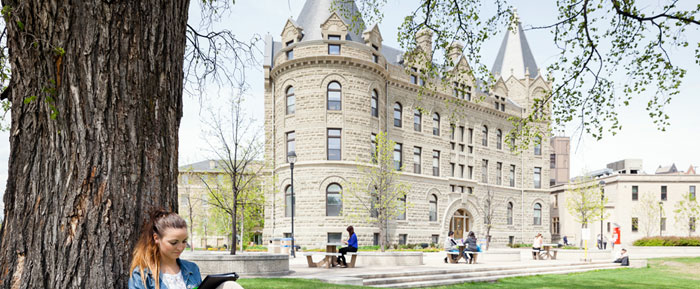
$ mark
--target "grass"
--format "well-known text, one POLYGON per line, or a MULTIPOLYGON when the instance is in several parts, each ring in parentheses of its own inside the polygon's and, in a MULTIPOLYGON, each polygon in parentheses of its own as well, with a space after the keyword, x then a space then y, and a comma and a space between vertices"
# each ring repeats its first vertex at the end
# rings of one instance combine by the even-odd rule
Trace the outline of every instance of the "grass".
MULTIPOLYGON (((521 277, 505 278, 493 283, 470 283, 441 287, 434 287, 434 289, 491 288, 560 288, 573 289, 596 288, 641 288, 645 289, 658 288, 665 288, 692 289, 700 288, 700 276, 696 273, 700 272, 700 258, 662 258, 658 259, 650 259, 648 268, 623 268, 615 270, 605 270, 563 275, 547 275, 528 277, 521 277)), ((245 289, 252 289, 283 288, 287 289, 306 288, 320 289, 341 288, 362 288, 355 286, 348 286, 328 284, 313 280, 285 278, 254 278, 250 279, 242 279, 238 281, 245 289)))

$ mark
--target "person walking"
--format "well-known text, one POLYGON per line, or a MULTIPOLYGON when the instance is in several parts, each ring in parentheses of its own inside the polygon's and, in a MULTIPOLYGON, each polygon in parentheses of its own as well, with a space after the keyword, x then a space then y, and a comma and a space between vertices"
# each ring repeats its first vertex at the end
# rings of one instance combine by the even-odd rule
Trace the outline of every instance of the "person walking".
POLYGON ((358 250, 358 243, 356 234, 355 234, 353 226, 348 226, 346 230, 347 230, 349 235, 349 240, 343 242, 349 246, 345 247, 344 247, 339 250, 340 255, 341 254, 342 255, 338 257, 338 262, 341 267, 347 267, 346 258, 345 259, 345 254, 349 252, 357 252, 358 250))

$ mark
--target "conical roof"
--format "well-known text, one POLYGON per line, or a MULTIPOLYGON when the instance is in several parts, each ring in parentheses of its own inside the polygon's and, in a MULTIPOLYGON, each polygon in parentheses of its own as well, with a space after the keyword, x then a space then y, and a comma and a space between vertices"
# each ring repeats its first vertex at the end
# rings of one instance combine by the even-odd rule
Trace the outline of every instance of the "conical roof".
POLYGON ((526 69, 529 73, 530 77, 534 78, 538 72, 538 68, 529 46, 520 22, 517 12, 515 12, 514 21, 511 28, 507 31, 500 48, 493 67, 492 72, 496 77, 501 76, 505 79, 509 78, 511 75, 518 79, 525 79, 526 69))
MULTIPOLYGON (((321 26, 331 15, 335 11, 349 27, 353 21, 344 14, 353 15, 359 11, 353 0, 307 0, 302 10, 297 18, 296 23, 303 28, 303 37, 301 41, 318 40, 322 39, 321 26), (338 9, 331 10, 333 1, 338 9)), ((355 30, 362 32, 366 26, 362 18, 358 18, 361 25, 360 29, 348 29, 348 40, 364 43, 361 35, 358 35, 355 30)))

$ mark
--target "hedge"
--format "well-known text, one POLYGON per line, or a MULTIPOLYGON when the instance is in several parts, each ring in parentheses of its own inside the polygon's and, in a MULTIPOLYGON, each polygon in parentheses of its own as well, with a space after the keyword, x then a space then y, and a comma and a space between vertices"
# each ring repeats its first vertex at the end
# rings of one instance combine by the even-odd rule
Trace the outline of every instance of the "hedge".
POLYGON ((635 246, 700 246, 700 237, 693 237, 659 236, 654 237, 648 237, 637 240, 632 244, 635 246))

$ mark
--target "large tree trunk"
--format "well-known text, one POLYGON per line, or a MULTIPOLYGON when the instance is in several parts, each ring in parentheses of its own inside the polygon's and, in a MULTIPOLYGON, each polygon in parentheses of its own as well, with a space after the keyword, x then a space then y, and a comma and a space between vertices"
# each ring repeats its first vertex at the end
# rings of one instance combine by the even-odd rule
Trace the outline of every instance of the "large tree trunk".
POLYGON ((3 0, 2 4, 12 7, 10 16, 5 15, 12 76, 10 97, 12 106, 11 115, 9 175, 4 199, 6 216, 0 235, 0 288, 125 288, 128 282, 131 253, 147 211, 155 206, 177 211, 177 155, 179 123, 182 113, 183 67, 188 0, 146 1, 69 1, 43 0, 11 1, 3 0), (52 105, 58 113, 52 116, 52 105), (35 100, 24 102, 35 95, 35 100))

